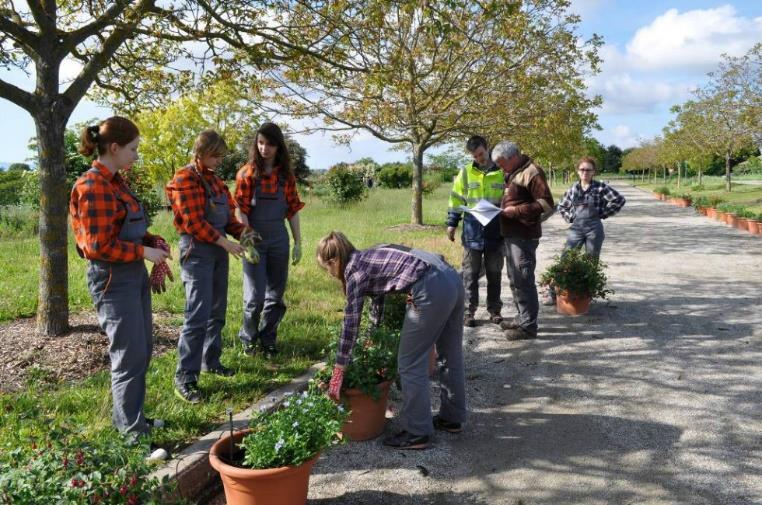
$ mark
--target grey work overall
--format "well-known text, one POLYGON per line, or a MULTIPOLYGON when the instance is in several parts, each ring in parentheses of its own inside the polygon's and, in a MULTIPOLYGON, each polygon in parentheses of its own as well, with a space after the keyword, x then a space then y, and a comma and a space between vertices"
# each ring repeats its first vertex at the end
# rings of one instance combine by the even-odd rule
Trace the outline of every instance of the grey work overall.
POLYGON ((276 193, 265 193, 261 191, 261 185, 254 181, 254 199, 248 217, 250 226, 262 236, 263 241, 256 246, 260 256, 260 262, 254 265, 244 260, 243 265, 243 323, 238 336, 245 346, 252 346, 259 340, 264 347, 276 344, 277 328, 285 313, 286 307, 283 298, 287 282, 289 255, 289 238, 285 223, 288 206, 285 195, 285 178, 279 177, 276 193))
POLYGON ((398 357, 398 365, 401 381, 403 401, 400 413, 400 421, 403 429, 415 435, 428 435, 433 433, 428 366, 430 349, 435 345, 440 360, 443 364, 440 368, 440 416, 451 422, 464 422, 466 417, 464 361, 462 348, 464 288, 460 275, 439 256, 417 249, 406 251, 430 266, 411 287, 412 303, 408 304, 401 333, 398 357))
POLYGON ((574 219, 568 233, 565 249, 575 248, 584 246, 587 253, 596 257, 599 257, 604 237, 604 230, 602 222, 595 207, 592 191, 588 190, 582 194, 578 200, 574 202, 574 219))
MULTIPOLYGON (((228 252, 216 244, 200 241, 189 234, 181 234, 179 245, 180 252, 181 274, 186 296, 185 319, 178 344, 178 363, 175 376, 175 383, 182 384, 197 382, 200 371, 219 367, 222 348, 222 331, 225 324, 229 267, 228 252)), ((204 185, 206 199, 205 212, 205 220, 224 237, 229 218, 230 206, 225 192, 215 195, 204 185)))
MULTIPOLYGON (((90 260, 87 270, 88 288, 96 308, 100 325, 110 339, 109 353, 111 364, 111 385, 113 406, 112 417, 113 424, 121 432, 134 434, 145 433, 149 431, 143 412, 146 388, 146 375, 152 354, 153 341, 152 330, 151 296, 146 268, 142 260, 124 263, 90 260)), ((148 225, 142 206, 132 194, 140 209, 134 213, 125 202, 119 202, 127 212, 118 237, 122 241, 141 244, 145 235, 148 225)))

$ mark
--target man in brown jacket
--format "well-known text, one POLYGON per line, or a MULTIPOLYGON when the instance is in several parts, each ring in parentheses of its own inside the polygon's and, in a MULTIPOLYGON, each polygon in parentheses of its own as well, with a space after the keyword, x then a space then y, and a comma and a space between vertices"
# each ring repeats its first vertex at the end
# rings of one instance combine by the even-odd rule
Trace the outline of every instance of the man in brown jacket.
POLYGON ((530 157, 521 154, 515 143, 505 141, 497 144, 492 151, 492 159, 505 173, 505 187, 501 205, 500 225, 501 233, 505 243, 507 271, 517 315, 513 320, 506 319, 501 325, 505 332, 505 336, 510 340, 532 339, 537 337, 537 323, 539 308, 538 295, 535 281, 536 251, 542 232, 540 223, 552 214, 555 206, 544 172, 530 157))

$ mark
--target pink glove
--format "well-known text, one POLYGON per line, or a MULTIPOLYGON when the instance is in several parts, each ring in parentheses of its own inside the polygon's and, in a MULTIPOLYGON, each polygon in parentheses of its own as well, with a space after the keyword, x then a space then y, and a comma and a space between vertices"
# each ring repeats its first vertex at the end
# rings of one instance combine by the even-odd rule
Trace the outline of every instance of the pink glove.
POLYGON ((340 395, 344 374, 344 369, 340 367, 335 366, 333 370, 331 379, 328 388, 328 396, 332 399, 336 401, 340 400, 340 395))

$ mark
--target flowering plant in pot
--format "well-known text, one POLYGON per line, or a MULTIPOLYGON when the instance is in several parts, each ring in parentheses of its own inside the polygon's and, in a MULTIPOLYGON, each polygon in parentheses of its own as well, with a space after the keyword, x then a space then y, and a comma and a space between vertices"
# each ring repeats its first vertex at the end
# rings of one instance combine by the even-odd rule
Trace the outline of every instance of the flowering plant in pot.
POLYGON ((587 312, 592 298, 605 298, 614 291, 605 288, 607 279, 604 270, 606 266, 597 258, 588 254, 581 248, 566 249, 560 256, 556 256, 555 260, 540 277, 540 284, 546 286, 552 286, 557 294, 557 312, 568 315, 579 315, 587 312))
POLYGON ((271 411, 264 409, 251 420, 249 429, 224 435, 214 444, 210 452, 210 463, 221 475, 228 505, 262 505, 274 503, 281 505, 305 505, 307 498, 310 472, 320 453, 327 448, 342 441, 341 428, 347 416, 346 408, 335 403, 319 391, 306 391, 298 395, 290 395, 278 409, 271 411))

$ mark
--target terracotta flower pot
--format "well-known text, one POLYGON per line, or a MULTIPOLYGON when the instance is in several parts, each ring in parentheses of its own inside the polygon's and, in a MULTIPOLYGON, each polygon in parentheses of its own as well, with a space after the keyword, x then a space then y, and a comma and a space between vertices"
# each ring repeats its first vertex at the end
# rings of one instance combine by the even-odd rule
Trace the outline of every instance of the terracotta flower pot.
POLYGON ((715 208, 709 207, 707 208, 706 209, 706 213, 705 215, 710 218, 715 219, 717 218, 717 212, 715 208))
POLYGON ((678 198, 678 206, 681 207, 686 208, 691 206, 691 199, 682 198, 678 198))
POLYGON ((576 293, 571 293, 567 291, 562 291, 557 289, 556 309, 558 313, 573 316, 587 314, 592 298, 588 295, 584 295, 576 293))
POLYGON ((726 213, 725 216, 725 223, 732 227, 736 227, 737 219, 738 219, 736 214, 730 213, 726 213))
POLYGON ((736 219, 735 227, 740 230, 744 231, 748 231, 748 219, 740 217, 736 219))
POLYGON ((725 212, 718 210, 716 210, 715 215, 715 219, 719 221, 724 223, 725 221, 725 212))
POLYGON ((752 219, 748 219, 750 220, 747 220, 747 228, 750 233, 758 235, 762 234, 762 224, 758 221, 752 219))
POLYGON ((351 412, 341 431, 351 440, 358 441, 373 439, 377 437, 383 432, 386 420, 385 416, 387 404, 390 381, 386 381, 379 384, 380 396, 377 401, 357 389, 349 389, 342 391, 343 402, 351 412))
MULTIPOLYGON (((269 469, 252 469, 236 467, 227 463, 229 459, 230 435, 228 434, 220 438, 211 448, 209 458, 211 466, 220 473, 224 488, 227 505, 305 505, 307 501, 309 479, 312 467, 318 458, 319 454, 300 465, 269 469)), ((233 442, 236 446, 245 435, 251 431, 247 429, 233 433, 233 442)))

